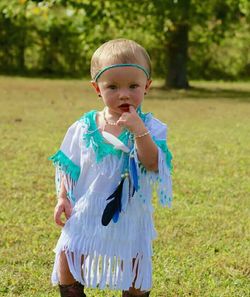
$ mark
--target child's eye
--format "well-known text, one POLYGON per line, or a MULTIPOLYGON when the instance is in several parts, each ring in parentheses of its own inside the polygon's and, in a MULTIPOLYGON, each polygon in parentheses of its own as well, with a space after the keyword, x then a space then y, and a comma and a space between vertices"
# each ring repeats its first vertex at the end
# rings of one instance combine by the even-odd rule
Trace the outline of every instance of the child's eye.
POLYGON ((132 89, 134 89, 138 87, 140 85, 136 84, 131 84, 130 87, 132 89))
POLYGON ((117 88, 116 85, 108 85, 108 88, 114 90, 117 88))

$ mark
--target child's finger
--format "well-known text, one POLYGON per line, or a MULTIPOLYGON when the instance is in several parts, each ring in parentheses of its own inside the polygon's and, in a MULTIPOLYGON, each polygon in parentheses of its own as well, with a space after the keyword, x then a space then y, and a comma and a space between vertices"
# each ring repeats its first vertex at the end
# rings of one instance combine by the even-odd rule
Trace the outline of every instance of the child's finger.
POLYGON ((67 205, 65 208, 65 213, 66 219, 69 219, 71 215, 72 211, 72 209, 71 205, 67 205))
POLYGON ((117 126, 121 127, 125 127, 126 125, 126 121, 120 118, 117 122, 117 124, 116 122, 117 126))
POLYGON ((136 113, 136 111, 134 107, 135 106, 130 105, 129 108, 129 112, 132 113, 136 113))
POLYGON ((62 221, 60 216, 58 214, 55 218, 55 223, 60 226, 63 227, 64 225, 64 223, 62 221))
POLYGON ((57 207, 56 208, 54 214, 54 220, 56 224, 63 227, 64 225, 64 224, 61 219, 61 215, 63 211, 61 206, 57 207))

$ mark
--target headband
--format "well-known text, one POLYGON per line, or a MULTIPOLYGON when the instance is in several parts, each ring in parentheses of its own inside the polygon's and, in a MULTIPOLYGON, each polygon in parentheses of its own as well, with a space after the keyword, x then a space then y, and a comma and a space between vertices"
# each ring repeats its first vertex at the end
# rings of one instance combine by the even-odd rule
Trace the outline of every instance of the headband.
POLYGON ((122 67, 134 67, 139 69, 143 71, 149 80, 150 76, 150 75, 147 69, 144 67, 140 65, 136 64, 112 64, 114 65, 107 66, 102 69, 95 75, 94 80, 96 83, 98 79, 105 71, 106 71, 113 68, 122 67))

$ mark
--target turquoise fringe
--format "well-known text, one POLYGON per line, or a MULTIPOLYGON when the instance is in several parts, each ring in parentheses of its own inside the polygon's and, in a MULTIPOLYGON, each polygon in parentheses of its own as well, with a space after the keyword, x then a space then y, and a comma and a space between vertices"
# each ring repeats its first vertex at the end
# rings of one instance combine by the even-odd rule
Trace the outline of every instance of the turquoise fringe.
MULTIPOLYGON (((103 158, 110 154, 118 156, 120 158, 123 152, 114 148, 114 146, 106 142, 97 127, 96 122, 96 116, 97 110, 91 110, 83 115, 79 120, 83 122, 87 125, 88 129, 87 133, 84 133, 83 138, 86 144, 86 148, 92 147, 95 153, 97 163, 103 160, 103 158)), ((173 168, 171 161, 172 159, 172 155, 168 148, 165 140, 157 140, 153 138, 153 139, 157 146, 161 148, 166 155, 166 163, 171 172, 173 168)), ((130 136, 130 132, 128 130, 124 130, 118 137, 126 146, 128 144, 128 140, 130 136)), ((140 107, 137 112, 145 124, 147 120, 147 115, 151 113, 143 113, 140 107)), ((145 170, 143 166, 141 166, 141 170, 145 170)), ((145 171, 146 173, 146 168, 145 171)))
POLYGON ((60 150, 50 157, 49 156, 49 160, 52 160, 54 165, 59 165, 62 170, 65 174, 69 175, 72 180, 76 182, 78 180, 80 173, 80 167, 76 165, 60 150))
MULTIPOLYGON (((113 145, 106 143, 98 128, 96 124, 96 110, 93 110, 83 115, 80 119, 80 121, 82 121, 87 125, 88 129, 87 133, 83 133, 83 139, 85 143, 87 148, 92 147, 95 153, 96 157, 96 162, 98 163, 103 160, 104 157, 111 154, 116 155, 120 158, 122 154, 122 151, 115 149, 113 145)), ((128 142, 128 133, 124 130, 118 137, 123 143, 127 144, 128 142)))
POLYGON ((172 154, 168 148, 167 144, 165 140, 157 140, 153 139, 157 146, 161 148, 161 150, 165 153, 166 157, 166 163, 171 173, 173 171, 172 158, 172 154))
MULTIPOLYGON (((96 124, 96 115, 97 111, 95 110, 91 110, 83 115, 83 116, 78 120, 83 122, 87 125, 88 129, 87 133, 84 133, 83 138, 85 142, 87 148, 92 147, 95 153, 96 157, 96 162, 98 163, 103 160, 103 158, 110 154, 118 156, 120 158, 122 154, 122 151, 120 150, 115 149, 113 145, 106 142, 100 132, 96 124)), ((131 134, 128 130, 125 129, 118 137, 118 139, 124 143, 126 145, 128 145, 128 141, 131 134)), ((137 112, 143 121, 145 122, 147 117, 148 113, 143 113, 140 107, 137 112)))
MULTIPOLYGON (((153 140, 158 147, 165 153, 166 157, 166 163, 169 169, 171 174, 172 174, 173 170, 172 159, 172 154, 169 149, 168 150, 167 144, 165 140, 156 140, 153 136, 153 140)), ((147 171, 147 169, 140 163, 139 162, 139 167, 141 171, 141 173, 146 173, 147 171)))

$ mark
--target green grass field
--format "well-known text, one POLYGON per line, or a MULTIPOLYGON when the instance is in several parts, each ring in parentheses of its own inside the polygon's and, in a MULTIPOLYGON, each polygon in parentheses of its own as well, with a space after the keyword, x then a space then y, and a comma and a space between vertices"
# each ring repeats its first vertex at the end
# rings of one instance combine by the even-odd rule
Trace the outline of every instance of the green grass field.
MULTIPOLYGON (((250 178, 250 83, 221 83, 193 82, 191 91, 167 91, 160 88, 160 82, 155 82, 151 91, 146 97, 143 110, 152 112, 157 117, 168 124, 169 145, 174 157, 174 201, 172 209, 160 208, 155 198, 155 222, 159 237, 154 243, 153 265, 154 269, 152 297, 180 297, 184 296, 207 297, 250 297, 250 178)), ((54 257, 53 250, 61 229, 53 223, 53 212, 55 203, 54 170, 47 157, 56 151, 62 140, 68 126, 90 109, 102 109, 102 103, 94 93, 87 81, 33 79, 0 77, 0 100, 1 104, 0 129, 1 134, 0 239, 0 297, 20 296, 24 297, 59 296, 57 289, 50 284, 50 278, 54 257)), ((102 291, 86 289, 87 296, 119 297, 121 292, 102 291)))

